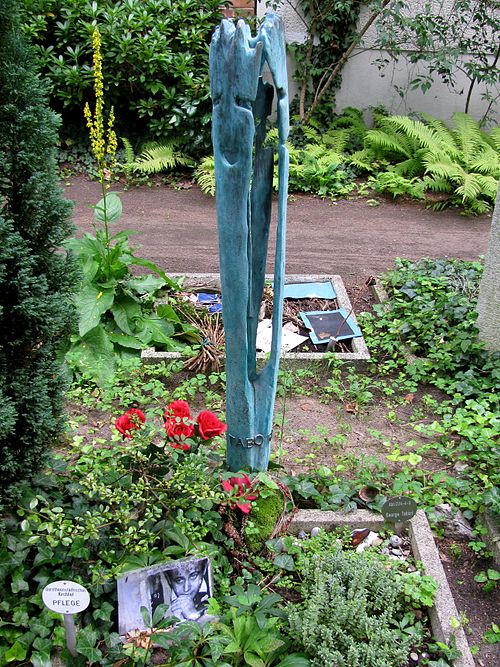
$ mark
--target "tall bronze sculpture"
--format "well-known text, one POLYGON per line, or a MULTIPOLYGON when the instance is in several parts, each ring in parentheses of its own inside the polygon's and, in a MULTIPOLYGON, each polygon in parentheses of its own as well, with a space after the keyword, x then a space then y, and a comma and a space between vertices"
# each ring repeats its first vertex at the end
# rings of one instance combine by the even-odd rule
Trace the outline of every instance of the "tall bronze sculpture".
POLYGON ((227 465, 229 470, 266 470, 269 462, 274 405, 280 356, 285 262, 286 209, 288 178, 288 152, 285 145, 289 128, 288 91, 283 27, 279 16, 269 13, 265 18, 256 36, 252 38, 249 26, 241 20, 236 25, 231 21, 224 19, 213 35, 210 52, 211 93, 213 102, 213 140, 215 161, 216 193, 223 314, 226 345, 226 369, 227 465), (272 146, 265 146, 266 121, 272 110, 274 91, 272 84, 262 82, 262 72, 267 63, 277 94, 278 151, 279 169, 278 215, 274 277, 273 335, 270 356, 264 368, 256 372, 256 337, 259 312, 264 286, 271 217, 274 150, 272 146))

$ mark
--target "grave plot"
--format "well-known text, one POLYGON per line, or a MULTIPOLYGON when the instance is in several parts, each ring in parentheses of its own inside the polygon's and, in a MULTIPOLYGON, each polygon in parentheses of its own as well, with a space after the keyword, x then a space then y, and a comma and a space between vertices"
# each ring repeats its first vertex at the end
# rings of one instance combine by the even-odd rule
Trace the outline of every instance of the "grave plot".
MULTIPOLYGON (((341 277, 336 275, 291 275, 286 278, 284 298, 283 337, 281 358, 294 365, 302 365, 313 362, 324 361, 327 350, 337 358, 361 367, 369 358, 369 352, 357 323, 356 316, 341 277)), ((200 303, 205 304, 207 311, 222 317, 223 309, 218 274, 187 274, 185 278, 184 285, 200 303)), ((270 348, 272 308, 272 290, 265 288, 261 310, 261 319, 257 336, 258 360, 265 360, 270 348)), ((140 354, 143 363, 149 364, 181 358, 181 353, 160 351, 149 347, 140 354)), ((212 335, 216 338, 215 345, 220 347, 222 340, 212 321, 212 335)), ((266 276, 270 281, 273 276, 266 276)))

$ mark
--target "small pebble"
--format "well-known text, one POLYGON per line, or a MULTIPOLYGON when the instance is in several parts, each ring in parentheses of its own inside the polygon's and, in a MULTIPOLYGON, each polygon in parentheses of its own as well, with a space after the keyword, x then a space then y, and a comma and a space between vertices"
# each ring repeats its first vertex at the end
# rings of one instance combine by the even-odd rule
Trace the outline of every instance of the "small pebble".
POLYGON ((397 535, 392 535, 390 539, 390 545, 393 547, 400 547, 402 543, 402 539, 397 535))
POLYGON ((319 535, 321 531, 321 528, 316 526, 311 529, 311 537, 315 537, 319 535))
POLYGON ((429 660, 430 658, 430 654, 426 652, 422 652, 421 657, 424 660, 429 660))
POLYGON ((298 539, 304 540, 305 539, 308 537, 306 532, 304 530, 300 530, 297 535, 298 539))
POLYGON ((413 652, 411 653, 410 654, 410 659, 411 659, 413 663, 418 664, 419 660, 419 657, 417 653, 413 652))

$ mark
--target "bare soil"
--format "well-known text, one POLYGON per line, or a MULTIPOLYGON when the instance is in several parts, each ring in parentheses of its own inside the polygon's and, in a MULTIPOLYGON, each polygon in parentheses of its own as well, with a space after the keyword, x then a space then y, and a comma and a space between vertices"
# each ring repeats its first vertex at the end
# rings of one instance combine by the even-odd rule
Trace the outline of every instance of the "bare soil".
MULTIPOLYGON (((464 217, 456 208, 438 213, 412 201, 397 202, 380 197, 369 199, 357 197, 336 201, 305 195, 294 195, 289 198, 287 221, 287 252, 286 269, 288 274, 340 274, 348 287, 362 285, 369 275, 378 275, 392 267, 395 257, 416 258, 446 256, 473 260, 486 251, 491 225, 490 216, 464 217), (379 201, 379 206, 368 205, 367 201, 379 201)), ((141 247, 140 255, 154 261, 166 272, 219 272, 215 199, 202 193, 196 185, 181 189, 161 185, 133 187, 125 192, 120 186, 112 186, 123 198, 123 214, 115 230, 132 229, 138 232, 131 241, 141 247)), ((64 185, 66 197, 75 202, 74 222, 80 232, 91 231, 93 216, 92 207, 100 197, 99 185, 80 176, 73 176, 64 185)), ((274 267, 270 259, 269 271, 274 267)))

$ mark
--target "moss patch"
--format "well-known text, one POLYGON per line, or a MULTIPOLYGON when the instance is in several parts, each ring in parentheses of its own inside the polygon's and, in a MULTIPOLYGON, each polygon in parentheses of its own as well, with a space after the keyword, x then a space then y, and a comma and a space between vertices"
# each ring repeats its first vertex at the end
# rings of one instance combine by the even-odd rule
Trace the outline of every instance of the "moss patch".
POLYGON ((266 540, 270 538, 275 526, 283 511, 284 507, 284 499, 280 491, 276 490, 265 496, 259 496, 257 500, 253 502, 250 516, 245 531, 245 541, 250 552, 256 553, 262 549, 266 540))

